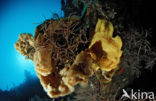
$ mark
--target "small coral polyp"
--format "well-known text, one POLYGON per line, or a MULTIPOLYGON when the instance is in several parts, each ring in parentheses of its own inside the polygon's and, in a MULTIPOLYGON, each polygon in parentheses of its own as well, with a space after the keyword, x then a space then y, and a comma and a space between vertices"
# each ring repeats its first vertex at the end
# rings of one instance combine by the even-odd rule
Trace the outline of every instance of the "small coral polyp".
MULTIPOLYGON (((80 43, 74 44, 74 42, 68 42, 74 40, 66 40, 70 37, 75 37, 72 39, 78 40, 81 33, 74 34, 70 29, 78 25, 75 23, 81 20, 76 17, 70 17, 72 18, 67 18, 56 20, 51 23, 47 25, 48 27, 44 29, 45 31, 41 30, 40 25, 36 30, 34 39, 30 34, 21 34, 15 46, 16 50, 20 52, 22 55, 26 56, 31 53, 31 57, 29 59, 33 60, 35 67, 36 72, 39 79, 44 89, 51 98, 54 98, 67 95, 73 92, 75 86, 79 84, 83 86, 86 86, 88 82, 90 77, 95 73, 101 80, 106 83, 111 81, 112 76, 117 69, 119 64, 122 53, 121 46, 122 48, 122 39, 118 36, 112 38, 113 32, 113 25, 105 19, 98 19, 98 21, 95 28, 95 32, 92 38, 88 38, 89 43, 90 43, 88 47, 84 49, 78 49, 80 43), (63 51, 69 57, 61 57, 59 60, 59 55, 60 57, 63 51), (61 35, 62 39, 57 40, 57 36, 61 35), (70 50, 68 51, 74 54, 73 55, 69 54, 66 50, 70 50), (77 49, 82 51, 73 51, 77 49), (64 34, 58 34, 62 32, 64 34), (64 65, 58 65, 62 63, 64 65)), ((86 42, 83 43, 86 44, 86 42)))

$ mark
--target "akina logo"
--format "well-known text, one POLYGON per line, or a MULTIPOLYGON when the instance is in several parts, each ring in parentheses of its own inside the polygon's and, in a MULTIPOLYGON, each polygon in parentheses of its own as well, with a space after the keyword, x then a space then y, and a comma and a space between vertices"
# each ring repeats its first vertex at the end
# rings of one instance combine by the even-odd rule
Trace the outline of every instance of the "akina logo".
POLYGON ((155 95, 154 97, 154 92, 142 92, 139 90, 135 92, 132 88, 130 94, 128 94, 128 92, 124 89, 122 89, 123 94, 121 98, 121 99, 125 98, 132 99, 139 99, 137 100, 141 99, 145 99, 154 100, 154 99, 155 95))

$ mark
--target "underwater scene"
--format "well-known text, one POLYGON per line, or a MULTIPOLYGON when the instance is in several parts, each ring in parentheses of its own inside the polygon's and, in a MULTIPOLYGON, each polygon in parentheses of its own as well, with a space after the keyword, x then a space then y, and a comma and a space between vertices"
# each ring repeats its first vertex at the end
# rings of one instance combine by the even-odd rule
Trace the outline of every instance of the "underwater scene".
POLYGON ((0 54, 1 58, 0 65, 0 101, 156 101, 156 64, 155 66, 156 58, 156 46, 155 41, 156 37, 155 32, 155 17, 156 19, 154 1, 140 0, 0 0, 0 37, 1 47, 0 54))

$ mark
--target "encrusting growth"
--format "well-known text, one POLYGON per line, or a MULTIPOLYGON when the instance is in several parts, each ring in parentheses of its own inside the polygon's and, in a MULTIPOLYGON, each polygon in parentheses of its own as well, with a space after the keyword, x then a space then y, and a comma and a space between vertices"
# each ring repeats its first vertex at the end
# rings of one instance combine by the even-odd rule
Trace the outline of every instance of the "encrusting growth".
POLYGON ((20 34, 18 40, 15 45, 16 50, 24 56, 26 56, 26 58, 33 60, 34 50, 34 40, 32 35, 23 33, 24 34, 20 34))
POLYGON ((28 34, 21 34, 15 46, 16 50, 20 52, 21 54, 25 56, 29 55, 30 59, 34 61, 35 69, 42 85, 44 89, 51 98, 54 98, 67 95, 74 91, 74 86, 78 84, 83 85, 81 86, 86 86, 89 80, 89 77, 96 73, 99 78, 104 82, 110 82, 112 77, 114 73, 117 69, 119 64, 122 53, 121 49, 122 45, 122 41, 119 36, 113 37, 113 25, 109 22, 103 19, 98 19, 94 33, 92 37, 88 38, 84 41, 82 41, 82 36, 86 36, 84 32, 83 32, 81 28, 77 31, 74 30, 77 26, 80 19, 76 17, 70 17, 72 18, 67 18, 56 20, 50 23, 46 24, 45 23, 46 27, 41 30, 37 29, 42 26, 37 27, 35 34, 35 38, 28 34), (82 49, 82 44, 85 45, 82 49))

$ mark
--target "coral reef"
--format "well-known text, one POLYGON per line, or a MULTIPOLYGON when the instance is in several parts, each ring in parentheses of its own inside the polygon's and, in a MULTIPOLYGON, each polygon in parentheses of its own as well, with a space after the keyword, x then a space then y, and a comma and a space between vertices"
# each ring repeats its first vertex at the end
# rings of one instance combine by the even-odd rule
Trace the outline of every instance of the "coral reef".
MULTIPOLYGON (((74 91, 74 86, 78 83, 76 83, 73 85, 71 85, 64 81, 63 78, 64 74, 61 75, 60 70, 61 70, 66 67, 66 68, 71 67, 71 65, 74 61, 75 58, 79 51, 78 48, 80 42, 79 42, 75 44, 72 43, 76 43, 72 41, 76 41, 75 38, 78 40, 79 36, 73 32, 71 32, 71 28, 75 27, 77 23, 78 17, 73 17, 69 18, 66 18, 54 21, 48 25, 48 26, 45 32, 43 33, 38 33, 38 31, 37 30, 35 34, 36 36, 34 43, 35 43, 35 49, 36 51, 34 55, 34 59, 35 67, 37 74, 40 79, 41 83, 46 91, 47 91, 49 96, 53 98, 56 97, 60 96, 64 96, 74 91)), ((76 78, 75 78, 72 80, 76 80, 76 78)))
MULTIPOLYGON (((109 72, 116 69, 118 66, 122 52, 120 49, 121 49, 122 44, 121 40, 119 36, 112 38, 113 31, 113 27, 111 23, 104 20, 99 19, 96 26, 94 35, 93 36, 90 43, 89 47, 84 50, 83 49, 78 52, 79 53, 74 53, 74 49, 79 49, 79 43, 78 41, 78 45, 67 41, 70 41, 68 40, 62 40, 68 37, 69 38, 68 32, 62 32, 64 34, 58 34, 57 32, 61 33, 62 30, 62 29, 65 30, 64 27, 56 24, 63 21, 58 20, 51 23, 43 34, 39 33, 36 37, 32 46, 34 46, 35 52, 33 55, 33 60, 35 65, 35 69, 42 85, 45 90, 51 98, 59 97, 60 96, 64 96, 74 91, 74 87, 78 84, 82 85, 83 86, 87 85, 90 76, 93 75, 93 71, 98 71, 99 67, 102 72, 103 73, 97 73, 101 75, 103 74, 105 79, 111 79, 113 75, 108 73, 109 72), (72 50, 74 55, 73 55, 66 57, 61 57, 61 53, 66 51, 66 49, 72 50), (58 55, 56 59, 52 56, 57 55, 58 55), (58 65, 58 63, 63 64, 63 66, 58 65), (68 44, 72 44, 69 46, 73 48, 70 49, 68 44), (59 49, 61 52, 59 53, 59 49), (68 35, 63 35, 66 34, 68 35)), ((74 21, 80 20, 75 17, 71 17, 66 23, 66 27, 71 27, 74 21)), ((15 46, 19 43, 20 43, 21 36, 28 36, 28 34, 22 34, 19 38, 19 39, 15 46)), ((69 19, 64 18, 66 19, 62 19, 60 20, 65 20, 64 22, 69 19)), ((80 38, 76 36, 75 36, 71 36, 73 37, 80 38)), ((65 53, 66 56, 69 53, 65 53)), ((24 47, 21 47, 21 51, 22 49, 24 47)), ((24 54, 28 54, 28 52, 24 54)), ((71 33, 70 31, 69 34, 71 33)))
POLYGON ((64 12, 64 18, 52 19, 46 20, 43 24, 39 25, 36 29, 34 38, 27 34, 23 34, 19 36, 19 39, 15 45, 16 48, 21 54, 34 61, 35 69, 42 85, 44 89, 51 98, 56 98, 67 95, 66 97, 70 96, 71 93, 76 95, 74 101, 115 101, 116 99, 123 100, 119 98, 122 88, 129 89, 128 85, 135 79, 141 75, 142 70, 151 69, 156 59, 156 54, 154 49, 150 45, 148 39, 147 41, 149 32, 144 30, 139 30, 136 28, 126 20, 127 17, 122 14, 123 9, 118 11, 116 8, 122 8, 123 3, 116 5, 118 4, 108 0, 104 1, 92 0, 62 0, 62 9, 64 12), (79 88, 79 85, 87 87, 83 89, 79 88), (28 39, 21 36, 29 37, 28 39), (117 12, 117 11, 121 13, 119 14, 117 12))

